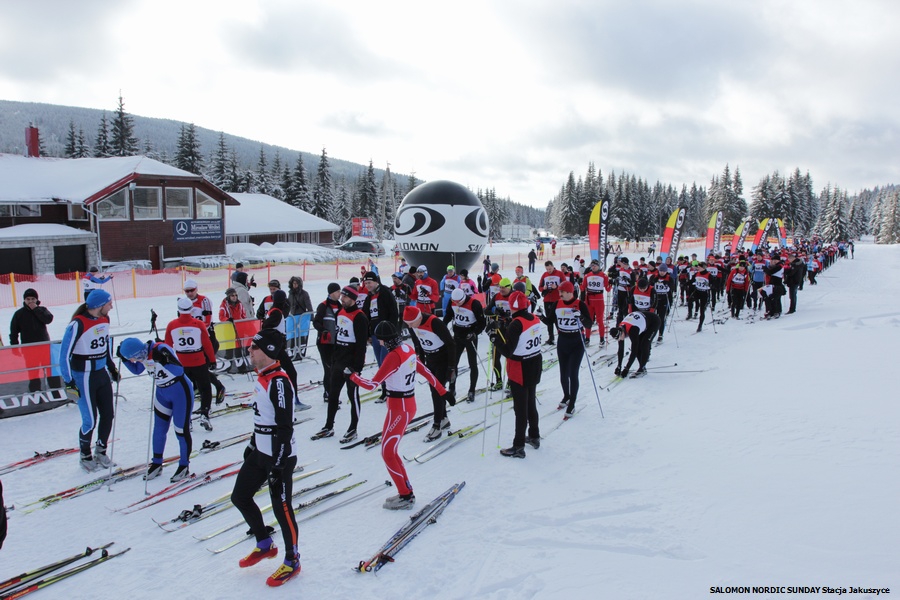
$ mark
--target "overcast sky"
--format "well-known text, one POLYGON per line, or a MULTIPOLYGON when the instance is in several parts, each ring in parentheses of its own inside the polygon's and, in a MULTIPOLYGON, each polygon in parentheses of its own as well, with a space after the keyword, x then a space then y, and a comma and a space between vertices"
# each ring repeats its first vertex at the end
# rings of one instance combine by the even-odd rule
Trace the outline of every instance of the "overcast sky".
POLYGON ((174 119, 295 149, 375 165, 428 180, 450 179, 474 188, 495 188, 500 196, 542 207, 556 194, 571 170, 582 175, 591 160, 604 174, 624 170, 653 182, 704 185, 727 164, 741 167, 746 196, 762 176, 773 171, 809 170, 817 191, 830 182, 852 191, 900 180, 900 2, 894 0, 690 1, 523 0, 364 2, 360 1, 238 0, 33 0, 4 2, 0 22, 0 98, 114 110, 121 89, 128 113, 174 119))

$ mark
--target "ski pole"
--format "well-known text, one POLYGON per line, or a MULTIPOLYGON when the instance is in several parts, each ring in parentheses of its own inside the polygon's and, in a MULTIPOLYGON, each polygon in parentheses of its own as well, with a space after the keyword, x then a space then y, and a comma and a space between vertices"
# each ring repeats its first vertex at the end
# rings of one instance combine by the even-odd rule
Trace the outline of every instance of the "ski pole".
MULTIPOLYGON (((155 398, 156 378, 154 375, 151 388, 151 399, 150 416, 148 432, 147 458, 146 463, 149 467, 151 455, 153 426, 155 414, 155 398)), ((145 476, 145 485, 144 490, 145 496, 149 495, 148 488, 148 480, 145 476)), ((186 427, 190 427, 190 423, 186 423, 186 427)))
MULTIPOLYGON (((113 424, 111 433, 109 453, 110 466, 109 467, 108 476, 111 480, 112 474, 114 453, 115 447, 116 427, 118 419, 118 408, 119 388, 122 376, 121 377, 122 359, 119 358, 117 371, 119 375, 115 388, 114 397, 115 398, 114 403, 113 424)), ((107 487, 108 491, 111 491, 111 485, 107 487)))
MULTIPOLYGON (((601 414, 601 418, 605 418, 603 413, 602 406, 599 395, 598 386, 589 360, 588 363, 588 368, 595 392, 595 394, 601 414)), ((587 352, 587 348, 582 335, 581 337, 582 345, 585 351, 585 355, 587 352)))

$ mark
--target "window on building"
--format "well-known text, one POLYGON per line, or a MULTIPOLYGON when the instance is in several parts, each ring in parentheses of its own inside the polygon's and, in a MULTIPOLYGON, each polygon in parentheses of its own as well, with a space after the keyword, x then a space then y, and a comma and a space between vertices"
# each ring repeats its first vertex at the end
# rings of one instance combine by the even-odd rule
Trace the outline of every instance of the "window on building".
POLYGON ((122 189, 114 194, 98 202, 96 211, 102 220, 128 220, 128 189, 122 189))
POLYGON ((68 219, 71 221, 84 221, 88 220, 88 213, 84 209, 83 205, 79 204, 68 204, 68 219))
POLYGON ((0 205, 0 217, 41 217, 41 206, 37 204, 7 204, 5 205, 0 205))
POLYGON ((191 210, 193 192, 192 188, 166 188, 166 219, 188 219, 192 217, 191 210))
POLYGON ((196 218, 201 219, 217 219, 222 218, 221 212, 222 208, 221 204, 200 190, 196 190, 196 218))
POLYGON ((134 213, 134 220, 162 219, 162 207, 161 202, 162 190, 158 187, 138 187, 133 191, 134 213))

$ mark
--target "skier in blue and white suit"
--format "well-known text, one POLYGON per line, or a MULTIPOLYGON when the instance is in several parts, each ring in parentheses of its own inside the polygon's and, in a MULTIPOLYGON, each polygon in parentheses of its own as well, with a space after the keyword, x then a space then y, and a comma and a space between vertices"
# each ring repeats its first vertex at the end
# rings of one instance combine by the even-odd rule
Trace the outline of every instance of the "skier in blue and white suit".
POLYGON ((139 375, 146 370, 155 379, 154 420, 152 439, 153 456, 144 479, 152 479, 162 474, 163 456, 170 422, 173 423, 180 450, 179 466, 170 481, 175 482, 189 476, 189 459, 192 449, 192 440, 190 432, 190 424, 194 393, 191 381, 185 374, 184 368, 178 360, 174 349, 164 343, 142 342, 136 338, 126 338, 119 346, 117 354, 123 361, 124 366, 135 375, 139 375))
POLYGON ((68 388, 78 390, 78 405, 83 421, 79 432, 80 464, 88 472, 110 467, 111 463, 106 451, 114 417, 113 393, 111 380, 119 381, 119 374, 112 357, 108 314, 113 306, 111 295, 103 289, 97 289, 90 294, 87 300, 78 307, 64 333, 60 350, 60 373, 68 388), (91 443, 93 431, 98 425, 98 413, 99 423, 96 446, 91 457, 91 443))

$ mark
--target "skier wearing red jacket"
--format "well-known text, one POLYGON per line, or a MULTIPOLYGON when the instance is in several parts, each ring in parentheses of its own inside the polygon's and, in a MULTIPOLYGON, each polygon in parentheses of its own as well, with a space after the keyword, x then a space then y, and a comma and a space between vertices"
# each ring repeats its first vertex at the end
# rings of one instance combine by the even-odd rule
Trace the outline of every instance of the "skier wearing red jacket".
POLYGON ((601 347, 605 342, 605 309, 604 292, 612 291, 608 276, 601 268, 598 260, 592 260, 589 270, 585 274, 581 284, 582 296, 589 310, 590 324, 586 329, 585 343, 590 344, 590 335, 593 322, 597 321, 601 347))
POLYGON ((552 261, 545 261, 545 272, 540 278, 538 288, 544 300, 544 312, 546 316, 543 320, 547 327, 548 331, 548 339, 545 343, 552 346, 555 343, 554 338, 554 327, 556 324, 556 304, 560 298, 558 290, 559 285, 565 280, 565 274, 561 271, 555 268, 552 261))
POLYGON ((390 510, 411 509, 416 499, 402 460, 397 449, 407 426, 416 413, 415 380, 417 373, 425 377, 429 384, 443 397, 448 392, 434 375, 418 361, 413 345, 402 342, 397 328, 392 322, 382 321, 376 326, 374 334, 389 350, 373 379, 366 379, 347 367, 344 371, 353 383, 368 390, 372 390, 385 383, 387 391, 387 409, 381 439, 382 457, 399 494, 388 498, 382 506, 390 510))
POLYGON ((439 284, 432 278, 428 274, 427 269, 424 265, 420 265, 417 270, 415 284, 413 290, 413 296, 416 301, 416 305, 424 314, 432 314, 439 299, 439 284))
POLYGON ((199 390, 201 399, 200 416, 200 425, 208 431, 212 431, 212 426, 209 420, 209 412, 212 402, 211 384, 208 366, 216 364, 215 352, 204 324, 193 316, 194 304, 189 298, 181 297, 177 303, 179 316, 167 325, 164 342, 175 350, 178 360, 184 367, 185 374, 191 379, 195 390, 199 390))
POLYGON ((747 270, 745 261, 741 260, 738 264, 737 268, 731 271, 725 285, 725 289, 730 299, 731 309, 731 316, 736 319, 740 319, 740 312, 746 302, 746 298, 751 282, 750 276, 747 270))

